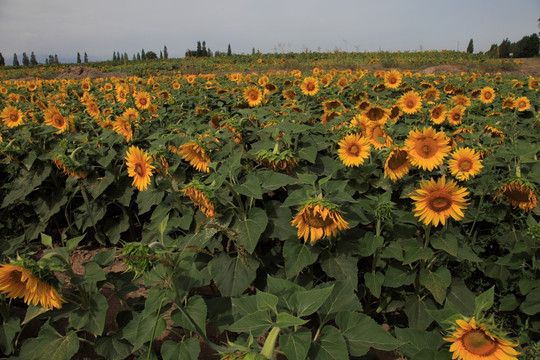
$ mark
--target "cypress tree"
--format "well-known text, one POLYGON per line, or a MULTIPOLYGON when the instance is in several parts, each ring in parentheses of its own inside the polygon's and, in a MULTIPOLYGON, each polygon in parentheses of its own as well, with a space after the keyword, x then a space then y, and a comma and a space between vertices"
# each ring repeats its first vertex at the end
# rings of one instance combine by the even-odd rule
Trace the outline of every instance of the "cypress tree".
POLYGON ((20 65, 18 60, 17 55, 18 54, 14 53, 13 60, 13 66, 18 66, 20 65))
POLYGON ((196 55, 197 57, 201 57, 202 55, 202 50, 201 43, 199 40, 197 43, 196 55))
POLYGON ((168 59, 168 53, 167 48, 168 47, 164 46, 163 53, 164 58, 167 59, 168 59))
POLYGON ((136 55, 137 60, 141 60, 141 58, 140 53, 137 53, 137 57, 136 55))
POLYGON ((77 62, 78 64, 82 63, 81 56, 79 52, 77 52, 77 62))
POLYGON ((116 56, 116 52, 113 52, 113 59, 111 60, 116 61, 117 60, 116 56))
POLYGON ((229 45, 228 43, 227 56, 231 56, 232 54, 230 43, 229 45))
POLYGON ((30 64, 29 58, 28 57, 26 53, 27 52, 23 52, 22 57, 22 62, 24 66, 29 66, 30 64))
POLYGON ((84 54, 84 63, 88 63, 88 56, 86 52, 84 54))
POLYGON ((160 51, 159 59, 163 59, 163 54, 161 50, 160 51))
POLYGON ((145 60, 146 59, 146 55, 144 49, 142 49, 141 54, 141 60, 145 60))
POLYGON ((0 66, 5 66, 5 60, 1 52, 0 54, 0 66))
POLYGON ((126 61, 128 61, 129 60, 128 55, 125 51, 123 55, 123 60, 126 61))
POLYGON ((38 65, 37 59, 36 58, 34 52, 31 52, 30 61, 30 65, 38 65))
POLYGON ((470 39, 470 40, 467 47, 467 53, 473 53, 474 51, 473 39, 470 39))
POLYGON ((61 62, 59 62, 57 54, 55 54, 54 57, 54 62, 55 64, 59 64, 61 62))

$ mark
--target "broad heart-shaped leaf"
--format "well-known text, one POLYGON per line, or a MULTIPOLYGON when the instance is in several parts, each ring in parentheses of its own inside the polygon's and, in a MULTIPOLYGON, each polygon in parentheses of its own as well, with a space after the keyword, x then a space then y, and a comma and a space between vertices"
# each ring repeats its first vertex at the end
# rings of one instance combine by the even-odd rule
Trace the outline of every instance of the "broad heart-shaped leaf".
POLYGON ((132 346, 126 341, 122 339, 118 339, 112 336, 104 336, 99 338, 95 341, 95 345, 94 349, 97 354, 109 360, 122 360, 128 357, 131 353, 132 346))
POLYGON ((478 318, 480 314, 488 310, 493 306, 494 300, 494 286, 489 289, 485 291, 481 294, 476 297, 475 302, 475 314, 478 318))
POLYGON ((199 328, 198 330, 187 316, 183 312, 178 309, 174 310, 171 315, 171 319, 175 324, 180 326, 186 329, 191 330, 197 333, 201 330, 205 336, 206 334, 206 327, 207 307, 205 301, 200 297, 193 296, 195 297, 190 298, 187 306, 183 308, 183 311, 188 314, 195 323, 199 328))
POLYGON ((278 303, 278 297, 275 295, 258 290, 257 291, 255 296, 256 300, 257 308, 259 310, 271 310, 275 312, 276 312, 277 308, 276 307, 278 303))
POLYGON ((311 339, 312 333, 307 329, 303 327, 300 330, 291 334, 283 335, 279 336, 279 344, 283 352, 288 360, 305 360, 307 356, 311 343, 311 339))
POLYGON ((239 333, 245 332, 246 333, 250 333, 254 336, 259 336, 265 333, 272 325, 272 321, 269 311, 256 311, 255 313, 249 314, 244 316, 234 323, 228 327, 228 330, 239 333))
POLYGON ((13 344, 13 340, 16 334, 21 331, 20 320, 17 318, 10 318, 1 324, 0 329, 0 351, 4 354, 11 354, 14 349, 13 344))
POLYGON ((133 318, 123 329, 123 337, 133 345, 133 351, 140 349, 145 343, 151 341, 154 327, 155 326, 154 336, 159 337, 166 327, 165 319, 159 315, 157 318, 155 314, 145 315, 146 314, 135 313, 133 318))
POLYGON ((221 253, 210 262, 210 270, 216 284, 222 296, 239 296, 249 286, 256 276, 256 271, 259 266, 259 262, 251 257, 231 257, 225 253, 221 253))
POLYGON ((99 293, 95 293, 91 295, 88 309, 79 308, 69 313, 69 324, 75 329, 83 329, 93 334, 98 336, 102 334, 104 329, 107 310, 109 306, 106 297, 99 293))
MULTIPOLYGON (((356 257, 344 255, 334 256, 330 255, 321 261, 321 266, 324 272, 331 277, 337 280, 344 280, 350 278, 357 279, 358 275, 358 265, 357 267, 358 258, 356 257)), ((356 282, 354 282, 353 285, 356 290, 356 282)))
POLYGON ((405 300, 405 314, 407 315, 409 327, 424 330, 431 324, 434 320, 429 313, 429 310, 435 310, 436 306, 434 302, 429 298, 422 300, 415 296, 408 296, 405 300))
POLYGON ((273 326, 281 328, 285 327, 294 326, 299 326, 304 324, 308 321, 302 319, 298 317, 296 317, 288 313, 278 313, 276 320, 273 326))
POLYGON ((268 218, 264 210, 259 208, 253 208, 248 211, 247 218, 239 222, 234 228, 239 234, 237 242, 244 247, 247 252, 251 254, 254 250, 261 235, 264 231, 268 223, 268 218))
POLYGON ((540 313, 540 287, 538 287, 529 292, 520 307, 520 310, 524 312, 525 314, 530 315, 534 315, 538 313, 540 313))
POLYGON ((451 283, 451 275, 449 270, 440 266, 436 271, 432 272, 423 268, 420 271, 420 283, 428 289, 439 304, 443 303, 446 297, 446 292, 451 283))
POLYGON ((27 171, 24 167, 21 168, 20 175, 11 183, 10 190, 4 197, 1 208, 3 208, 18 201, 21 201, 45 180, 50 174, 52 167, 50 166, 46 166, 41 162, 37 162, 32 165, 31 171, 27 171))
POLYGON ((365 284, 373 295, 378 298, 380 297, 382 285, 384 281, 384 276, 381 272, 377 271, 375 274, 371 273, 368 272, 364 273, 364 278, 365 284))
POLYGON ((258 199, 262 199, 262 192, 260 180, 254 175, 249 174, 251 175, 247 175, 245 182, 234 186, 234 190, 235 190, 239 193, 248 197, 258 199))
POLYGON ((265 192, 270 192, 285 186, 297 183, 298 180, 288 175, 268 170, 257 171, 256 175, 262 183, 262 190, 265 192))
POLYGON ((353 282, 357 281, 350 278, 345 280, 332 282, 333 283, 327 282, 321 286, 329 286, 333 285, 334 287, 331 293, 318 311, 321 319, 321 323, 325 323, 334 317, 338 312, 345 311, 362 311, 362 306, 354 290, 353 282))
POLYGON ((430 242, 432 246, 436 249, 443 250, 452 255, 456 257, 458 256, 459 245, 458 244, 458 240, 454 234, 450 233, 445 233, 441 236, 433 237, 430 242))
POLYGON ((396 339, 385 330, 370 317, 364 314, 353 312, 341 312, 337 314, 336 322, 347 342, 351 355, 356 356, 361 356, 365 354, 372 348, 383 350, 393 350, 399 347, 402 343, 396 339))
POLYGON ((317 260, 321 248, 303 244, 298 241, 285 241, 283 248, 283 255, 285 263, 285 274, 288 279, 292 278, 298 275, 300 271, 309 265, 313 264, 317 260))
POLYGON ((70 360, 77 352, 79 348, 79 340, 75 331, 71 330, 67 332, 65 336, 63 336, 57 332, 54 328, 47 323, 41 329, 38 335, 38 337, 27 340, 22 347, 19 355, 19 359, 30 360, 41 360, 45 358, 48 360, 70 360))
POLYGON ((309 358, 312 360, 339 360, 348 359, 347 345, 343 336, 339 331, 339 330, 332 326, 326 326, 321 330, 321 335, 317 341, 313 342, 309 350, 309 358))
POLYGON ((436 350, 445 343, 439 333, 426 331, 417 329, 395 327, 396 337, 405 343, 399 348, 408 358, 415 359, 415 355, 423 349, 427 349, 436 350))
POLYGON ((163 360, 197 360, 199 356, 200 350, 200 344, 198 340, 194 338, 187 338, 180 342, 169 340, 164 341, 161 347, 160 352, 162 356, 163 360))
POLYGON ((446 302, 445 306, 451 306, 455 308, 463 315, 468 316, 472 316, 474 313, 475 296, 467 287, 465 283, 462 279, 453 279, 451 286, 446 298, 446 302))
POLYGON ((319 309, 332 292, 334 285, 326 288, 322 288, 303 291, 299 291, 294 293, 291 299, 291 303, 298 317, 306 316, 310 315, 319 309))

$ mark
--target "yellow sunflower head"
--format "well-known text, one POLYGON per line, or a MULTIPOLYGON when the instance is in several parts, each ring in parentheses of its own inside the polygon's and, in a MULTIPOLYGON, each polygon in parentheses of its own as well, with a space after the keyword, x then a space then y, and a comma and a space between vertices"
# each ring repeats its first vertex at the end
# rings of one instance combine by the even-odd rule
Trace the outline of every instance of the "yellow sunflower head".
POLYGON ((246 88, 245 87, 243 94, 244 98, 248 103, 250 107, 253 107, 259 105, 262 101, 262 93, 260 89, 254 86, 250 86, 246 88))
POLYGON ((487 87, 482 88, 480 91, 479 97, 480 101, 486 104, 492 103, 495 98, 495 91, 493 88, 489 87, 485 86, 487 87))
POLYGON ((454 126, 461 124, 466 108, 461 105, 457 105, 448 111, 447 118, 448 123, 454 126))
POLYGON ((400 72, 396 70, 393 70, 386 72, 384 79, 384 84, 386 88, 394 89, 399 87, 401 83, 402 79, 402 76, 400 72))
POLYGON ((531 211, 537 207, 538 201, 535 186, 522 178, 516 178, 506 182, 501 186, 499 188, 495 197, 497 199, 503 199, 515 208, 519 208, 526 211, 531 211))
POLYGON ((502 107, 504 109, 514 109, 516 105, 516 99, 510 96, 508 97, 507 97, 503 100, 502 107))
POLYGON ((305 77, 300 87, 301 87, 302 94, 312 96, 318 93, 319 89, 319 84, 317 79, 313 77, 305 77))
POLYGON ((338 232, 349 228, 348 224, 343 218, 341 212, 335 204, 319 199, 310 199, 305 203, 291 222, 292 225, 298 228, 297 234, 299 238, 303 238, 306 243, 308 240, 312 243, 324 238, 337 236, 338 232))
POLYGON ((455 150, 451 155, 451 158, 448 162, 448 167, 454 177, 459 180, 467 180, 471 177, 474 177, 479 174, 483 166, 481 162, 480 157, 474 150, 468 147, 464 147, 455 150))
POLYGON ((199 142, 191 141, 180 146, 179 152, 182 156, 184 160, 188 161, 196 170, 208 173, 210 170, 208 166, 210 159, 205 150, 199 142))
POLYGON ((133 184, 140 191, 145 191, 151 182, 152 171, 156 168, 151 164, 151 159, 149 155, 141 149, 135 146, 131 146, 127 152, 125 157, 129 177, 133 177, 133 184))
POLYGON ((414 202, 415 207, 414 212, 414 216, 419 218, 425 225, 429 225, 438 226, 440 224, 445 225, 447 219, 451 217, 458 221, 464 217, 463 210, 468 206, 466 197, 469 194, 466 188, 459 187, 455 181, 451 180, 447 182, 444 175, 437 181, 432 178, 428 181, 424 181, 420 184, 420 188, 415 191, 410 197, 414 202))
POLYGON ((399 98, 398 102, 400 107, 403 112, 409 114, 413 114, 421 110, 422 104, 422 100, 419 94, 414 91, 408 91, 399 98))
POLYGON ((445 121, 447 114, 446 105, 444 104, 438 104, 433 107, 430 111, 430 115, 431 119, 434 124, 441 124, 445 121))
POLYGON ((10 128, 15 127, 22 124, 24 120, 22 111, 13 106, 9 105, 3 109, 3 110, 1 114, 1 118, 4 124, 10 128))
POLYGON ((204 213, 207 218, 211 218, 215 216, 215 209, 214 202, 212 198, 212 192, 208 189, 201 183, 195 180, 188 184, 180 191, 183 196, 188 196, 195 206, 204 213))
POLYGON ((135 95, 135 104, 138 109, 147 109, 149 108, 151 104, 151 100, 150 96, 147 92, 141 91, 143 92, 137 92, 135 95))
POLYGON ((356 133, 352 133, 343 137, 339 142, 339 147, 338 151, 339 157, 345 166, 349 167, 358 166, 364 163, 365 159, 369 157, 371 149, 370 143, 368 139, 356 133))
POLYGON ((55 133, 61 133, 67 130, 69 126, 69 122, 67 118, 63 116, 57 107, 53 104, 49 104, 48 108, 44 113, 44 121, 46 125, 52 126, 60 130, 55 133))
POLYGON ((375 123, 368 123, 366 127, 366 136, 369 140, 372 145, 378 150, 391 145, 392 143, 392 137, 388 136, 386 132, 383 124, 375 123))
POLYGON ((530 109, 531 108, 531 104, 529 99, 525 96, 524 96, 517 98, 515 101, 516 107, 518 111, 525 111, 530 109))
POLYGON ((452 354, 452 359, 463 360, 517 360, 520 353, 514 349, 518 344, 513 343, 496 333, 497 331, 492 329, 492 326, 482 323, 477 323, 474 317, 467 319, 457 319, 455 326, 449 337, 443 339, 451 344, 449 349, 452 354))
POLYGON ((387 178, 389 177, 392 181, 396 181, 404 176, 409 172, 411 164, 409 160, 407 151, 404 148, 394 147, 390 152, 387 157, 385 162, 384 169, 384 177, 387 178))
POLYGON ((133 134, 132 126, 129 120, 123 115, 117 117, 113 125, 113 129, 116 133, 124 136, 126 141, 127 142, 131 141, 133 134))
POLYGON ((433 128, 429 127, 420 130, 411 130, 405 142, 405 147, 408 152, 410 161, 412 165, 429 171, 441 165, 448 154, 451 148, 449 144, 448 139, 444 132, 436 132, 433 128))

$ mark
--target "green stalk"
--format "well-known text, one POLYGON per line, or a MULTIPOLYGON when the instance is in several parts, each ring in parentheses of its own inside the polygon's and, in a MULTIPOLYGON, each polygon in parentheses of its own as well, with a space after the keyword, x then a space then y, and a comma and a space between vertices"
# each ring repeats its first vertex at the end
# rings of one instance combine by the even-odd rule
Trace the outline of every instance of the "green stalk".
POLYGON ((280 331, 280 327, 273 327, 266 339, 262 350, 260 354, 262 355, 267 359, 272 359, 273 357, 274 349, 276 341, 280 331))
MULTIPOLYGON (((157 312, 156 315, 156 317, 154 325, 152 329, 152 333, 151 335, 149 347, 148 351, 147 360, 151 359, 150 358, 151 351, 154 338, 155 338, 155 334, 159 317, 160 317, 160 314, 163 303, 163 297, 162 298, 157 312)), ((165 293, 163 293, 163 296, 164 296, 165 293)))

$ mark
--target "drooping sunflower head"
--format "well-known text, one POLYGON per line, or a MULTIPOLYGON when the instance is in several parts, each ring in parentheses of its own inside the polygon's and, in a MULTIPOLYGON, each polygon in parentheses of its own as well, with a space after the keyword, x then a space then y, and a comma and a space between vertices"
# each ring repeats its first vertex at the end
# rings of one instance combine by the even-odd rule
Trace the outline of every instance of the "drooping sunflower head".
POLYGON ((131 146, 126 154, 126 164, 129 176, 134 178, 132 184, 140 191, 145 191, 151 182, 152 171, 156 169, 151 163, 151 157, 145 152, 137 146, 131 146))
POLYGON ((403 112, 409 114, 413 114, 421 110, 422 104, 422 100, 419 94, 414 91, 408 91, 399 98, 398 102, 400 107, 403 112))
POLYGON ((371 145, 368 139, 364 137, 357 133, 352 133, 344 136, 338 143, 339 147, 338 152, 339 158, 345 166, 351 167, 360 165, 364 163, 364 160, 368 158, 371 151, 371 145))
POLYGON ((204 213, 207 218, 211 218, 215 216, 215 207, 213 198, 212 193, 205 185, 196 180, 194 180, 188 184, 180 191, 183 196, 188 196, 193 203, 198 208, 204 213))
POLYGON ((317 79, 313 77, 305 77, 301 85, 301 90, 304 95, 312 96, 318 93, 319 89, 319 84, 317 79))
POLYGON ((421 130, 411 130, 405 142, 405 147, 408 152, 410 160, 412 165, 429 171, 441 165, 448 154, 451 148, 449 144, 448 139, 444 132, 437 132, 431 127, 426 127, 421 130))
POLYGON ((292 225, 298 228, 297 234, 299 238, 303 238, 306 243, 308 240, 312 243, 324 238, 337 236, 338 232, 349 228, 348 224, 343 218, 341 212, 335 204, 319 199, 310 199, 305 203, 291 222, 292 225))
POLYGON ((479 174, 483 166, 481 162, 480 157, 474 150, 468 147, 464 147, 455 150, 451 155, 451 158, 448 162, 448 167, 454 177, 459 180, 467 180, 471 177, 474 177, 479 174))
POLYGON ((14 106, 8 105, 3 110, 1 114, 1 118, 3 123, 10 128, 15 127, 22 124, 24 120, 22 111, 14 106))
POLYGON ((282 171, 289 172, 297 165, 297 161, 292 152, 289 150, 278 152, 269 151, 265 150, 260 150, 262 151, 257 152, 256 157, 260 164, 272 170, 277 172, 282 171))
POLYGON ((254 86, 250 86, 246 88, 245 87, 243 94, 244 99, 248 102, 249 106, 252 107, 259 105, 262 101, 262 93, 260 89, 254 86))
POLYGON ((515 178, 506 182, 497 190, 496 199, 502 199, 510 204, 515 208, 519 208, 526 211, 531 211, 538 206, 538 200, 535 186, 531 183, 522 178, 515 178))
POLYGON ((386 88, 394 89, 399 87, 401 83, 402 79, 402 76, 400 72, 396 70, 393 70, 386 72, 384 79, 384 84, 386 88))
POLYGON ((323 110, 326 114, 326 112, 331 112, 337 109, 343 108, 344 106, 342 102, 338 99, 332 99, 334 100, 330 100, 324 101, 322 102, 323 110))
POLYGON ((447 219, 451 217, 457 221, 461 220, 464 216, 463 210, 467 207, 468 203, 465 197, 469 194, 466 188, 458 186, 456 182, 452 180, 446 181, 445 175, 438 180, 432 179, 420 183, 420 188, 415 191, 410 197, 414 202, 415 207, 413 215, 426 225, 438 226, 440 224, 445 225, 447 219))
POLYGON ((517 360, 520 353, 514 349, 518 345, 504 338, 504 336, 496 333, 500 331, 485 323, 477 323, 474 317, 467 319, 457 319, 453 331, 444 340, 451 343, 449 351, 452 353, 452 359, 465 360, 517 360))
POLYGON ((189 162, 196 170, 208 173, 210 170, 208 166, 210 159, 202 145, 198 142, 194 141, 191 141, 180 146, 179 152, 183 157, 183 159, 189 162))
POLYGON ((389 177, 392 181, 396 181, 404 176, 409 172, 411 164, 410 163, 407 152, 404 148, 394 147, 389 153, 386 159, 384 167, 384 176, 385 178, 389 177))

